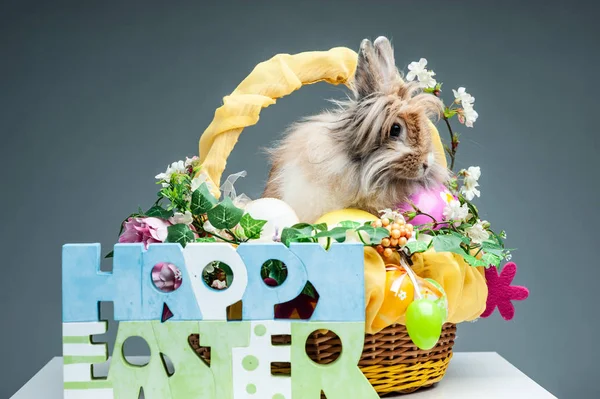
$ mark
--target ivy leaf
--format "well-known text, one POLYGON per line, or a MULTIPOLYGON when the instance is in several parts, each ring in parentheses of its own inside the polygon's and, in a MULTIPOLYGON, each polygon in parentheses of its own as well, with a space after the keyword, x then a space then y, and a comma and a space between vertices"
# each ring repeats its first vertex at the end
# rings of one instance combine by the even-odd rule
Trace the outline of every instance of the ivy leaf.
POLYGON ((346 239, 346 232, 351 229, 347 227, 338 226, 340 227, 335 227, 331 230, 323 231, 320 232, 315 235, 315 238, 321 238, 326 237, 334 239, 338 242, 341 243, 345 241, 346 239))
POLYGON ((216 242, 216 238, 212 237, 198 237, 200 238, 196 238, 195 242, 202 243, 209 243, 216 242))
POLYGON ((182 224, 177 224, 167 227, 168 233, 167 237, 166 242, 173 243, 178 243, 185 247, 187 243, 191 242, 195 240, 194 234, 188 225, 182 224))
POLYGON ((206 213, 214 207, 217 203, 217 199, 210 192, 206 184, 207 183, 202 183, 200 187, 192 193, 191 206, 191 210, 192 214, 198 216, 206 213))
POLYGON ((311 242, 314 240, 309 236, 308 236, 301 231, 292 227, 287 227, 283 229, 281 236, 281 241, 284 245, 289 246, 291 242, 311 242))
POLYGON ((308 223, 299 223, 292 226, 292 228, 293 228, 301 232, 302 232, 302 235, 311 236, 316 227, 308 223))
POLYGON ((329 228, 328 227, 326 223, 321 223, 313 225, 313 228, 318 231, 325 231, 329 228))
POLYGON ((476 257, 471 255, 465 254, 463 254, 463 257, 468 264, 474 267, 484 266, 487 267, 488 265, 484 260, 476 258, 476 257))
POLYGON ((464 249, 461 246, 462 241, 460 237, 452 234, 447 234, 445 235, 440 235, 434 236, 432 242, 434 248, 436 252, 450 252, 459 254, 464 256, 466 253, 464 249))
POLYGON ((163 219, 169 219, 172 215, 173 217, 173 210, 168 210, 159 205, 153 205, 149 210, 145 212, 145 215, 149 217, 155 217, 163 219))
POLYGON ((384 238, 389 237, 390 233, 388 230, 382 227, 374 227, 370 225, 370 222, 366 222, 368 223, 355 230, 358 232, 364 231, 369 237, 371 244, 378 245, 384 238))
POLYGON ((451 234, 456 237, 458 237, 461 241, 463 243, 467 245, 469 245, 471 241, 468 237, 455 231, 450 231, 450 235, 451 234))
POLYGON ((240 225, 244 231, 245 236, 249 239, 257 239, 261 236, 262 229, 267 222, 266 220, 259 220, 252 218, 251 214, 246 213, 242 217, 240 221, 240 225))
POLYGON ((284 263, 279 260, 271 259, 264 263, 261 268, 261 276, 263 279, 268 278, 273 278, 279 286, 284 282, 287 277, 288 272, 286 267, 284 263))
POLYGON ((485 254, 481 257, 483 262, 486 267, 491 265, 497 267, 499 266, 502 259, 502 257, 491 253, 483 253, 485 254))
POLYGON ((418 241, 414 240, 415 241, 409 241, 405 246, 410 252, 410 254, 425 252, 429 247, 431 243, 426 243, 422 241, 418 241))
POLYGON ((361 225, 360 223, 353 221, 343 221, 338 224, 342 227, 344 227, 352 229, 357 229, 362 226, 361 225))
POLYGON ((223 201, 213 208, 207 211, 208 220, 210 221, 211 225, 218 229, 230 229, 236 226, 240 221, 244 213, 242 209, 237 208, 229 197, 226 197, 223 201))
POLYGON ((317 298, 318 295, 315 288, 314 287, 310 282, 307 282, 302 292, 302 294, 304 294, 312 298, 317 298))

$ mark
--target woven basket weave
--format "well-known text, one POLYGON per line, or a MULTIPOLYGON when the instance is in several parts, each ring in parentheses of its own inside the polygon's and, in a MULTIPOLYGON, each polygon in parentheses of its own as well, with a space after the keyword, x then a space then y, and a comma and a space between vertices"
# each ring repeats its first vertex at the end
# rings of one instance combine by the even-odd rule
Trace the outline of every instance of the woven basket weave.
MULTIPOLYGON (((429 387, 441 380, 445 374, 452 355, 452 350, 456 333, 456 326, 452 324, 444 324, 440 339, 433 349, 426 351, 419 349, 413 344, 404 325, 392 325, 373 335, 366 335, 363 352, 358 366, 381 397, 391 394, 399 394, 410 393, 422 388, 429 387)), ((307 353, 312 360, 320 364, 327 364, 337 359, 342 349, 340 339, 332 332, 315 332, 309 336, 306 345, 307 353)), ((198 335, 194 334, 189 337, 189 343, 199 356, 210 364, 210 349, 200 346, 198 335)), ((290 363, 272 363, 272 373, 276 375, 290 375, 290 363)), ((273 344, 290 344, 290 336, 273 336, 273 344)))

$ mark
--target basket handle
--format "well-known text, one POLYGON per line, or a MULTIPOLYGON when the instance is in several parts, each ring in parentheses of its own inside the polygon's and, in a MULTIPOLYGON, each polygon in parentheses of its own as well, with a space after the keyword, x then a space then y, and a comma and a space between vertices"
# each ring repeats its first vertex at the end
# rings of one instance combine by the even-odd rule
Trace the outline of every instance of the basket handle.
MULTIPOLYGON (((324 51, 305 52, 293 55, 281 54, 259 64, 252 71, 229 96, 224 97, 222 106, 217 109, 211 123, 200 137, 199 146, 199 156, 203 171, 215 189, 214 195, 219 196, 219 187, 222 174, 225 169, 227 160, 243 129, 258 123, 260 110, 275 103, 277 99, 285 96, 305 85, 324 81, 331 84, 345 84, 349 86, 356 70, 357 53, 346 47, 339 47, 324 51)), ((441 141, 436 128, 431 124, 436 155, 445 163, 446 159, 441 141)))

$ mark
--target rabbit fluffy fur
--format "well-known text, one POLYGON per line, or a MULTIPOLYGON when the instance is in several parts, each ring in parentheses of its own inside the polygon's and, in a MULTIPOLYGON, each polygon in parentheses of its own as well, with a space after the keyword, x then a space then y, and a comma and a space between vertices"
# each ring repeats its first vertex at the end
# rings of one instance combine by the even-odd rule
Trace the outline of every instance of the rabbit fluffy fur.
POLYGON ((329 211, 346 208, 356 208, 372 212, 393 207, 402 202, 419 187, 431 187, 448 180, 449 171, 436 161, 428 119, 439 118, 442 111, 442 103, 436 96, 422 92, 417 82, 405 82, 395 65, 393 49, 388 39, 380 37, 372 43, 366 39, 361 43, 353 85, 353 98, 337 103, 338 108, 308 118, 293 125, 282 140, 270 152, 272 167, 263 197, 280 198, 293 208, 301 221, 312 222, 329 211))

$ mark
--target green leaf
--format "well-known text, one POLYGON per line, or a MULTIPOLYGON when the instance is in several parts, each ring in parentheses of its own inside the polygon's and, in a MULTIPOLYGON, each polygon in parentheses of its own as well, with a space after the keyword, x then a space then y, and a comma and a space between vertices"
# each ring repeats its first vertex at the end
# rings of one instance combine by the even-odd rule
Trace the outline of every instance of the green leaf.
POLYGON ((355 231, 359 232, 363 231, 368 234, 371 244, 376 245, 380 244, 383 238, 389 237, 390 233, 388 230, 382 227, 374 227, 369 224, 365 224, 355 231))
POLYGON ((209 243, 216 242, 216 238, 212 237, 198 237, 200 238, 196 238, 195 242, 202 243, 209 243))
POLYGON ((105 257, 106 258, 113 258, 114 256, 114 251, 110 251, 105 257))
POLYGON ((338 224, 342 227, 344 227, 352 229, 357 229, 362 226, 361 225, 360 223, 353 221, 343 221, 338 224))
POLYGON ((257 220, 253 218, 250 214, 246 213, 242 217, 240 221, 240 225, 244 231, 244 233, 248 239, 257 239, 261 236, 262 229, 267 222, 266 220, 257 220))
POLYGON ((279 260, 271 259, 264 263, 261 268, 261 276, 263 279, 268 278, 273 278, 279 286, 284 282, 287 277, 288 272, 286 267, 284 263, 279 260))
POLYGON ((504 249, 503 247, 492 241, 484 241, 481 245, 484 252, 493 254, 498 256, 502 256, 504 249))
POLYGON ((315 238, 319 238, 328 237, 334 239, 338 242, 341 243, 345 241, 346 239, 346 232, 352 228, 339 226, 340 227, 335 227, 331 230, 323 231, 320 232, 315 235, 315 238))
POLYGON ((237 208, 229 197, 226 197, 222 202, 207 212, 208 219, 212 225, 217 229, 230 229, 236 226, 240 221, 244 213, 242 209, 237 208))
POLYGON ((301 232, 302 232, 302 234, 310 237, 315 229, 315 226, 312 225, 308 223, 299 223, 292 226, 292 228, 301 232))
POLYGON ((307 282, 302 292, 302 294, 304 294, 313 298, 317 298, 317 294, 316 290, 313 285, 309 282, 307 282))
POLYGON ((145 215, 149 217, 155 217, 163 219, 169 219, 172 215, 173 217, 173 212, 174 211, 165 209, 159 205, 153 205, 149 210, 145 212, 145 215))
POLYGON ((452 110, 447 107, 446 108, 444 111, 444 116, 449 119, 451 118, 457 114, 457 110, 452 110))
POLYGON ((178 243, 185 247, 187 243, 191 242, 195 240, 194 234, 188 225, 182 224, 178 224, 167 227, 168 234, 166 242, 173 243, 178 243))
POLYGON ((491 253, 484 253, 482 257, 482 261, 486 264, 484 265, 487 266, 491 265, 497 267, 499 266, 502 259, 502 257, 491 253))
POLYGON ((461 246, 462 241, 460 237, 450 234, 444 235, 438 235, 433 237, 433 246, 436 252, 451 252, 456 253, 462 255, 466 255, 465 250, 461 246))
POLYGON ((289 246, 291 242, 312 242, 313 240, 312 238, 306 235, 301 231, 292 227, 287 227, 283 229, 281 236, 281 241, 284 245, 289 246))
POLYGON ((206 184, 207 183, 202 183, 200 187, 192 193, 191 207, 191 211, 193 215, 201 215, 207 213, 211 209, 217 204, 217 199, 210 192, 206 184))
POLYGON ((318 231, 324 231, 328 229, 328 227, 326 223, 321 223, 313 225, 314 229, 318 231))
POLYGON ((463 243, 467 245, 469 245, 471 241, 468 237, 455 231, 452 231, 449 233, 456 237, 458 237, 461 241, 463 243))
POLYGON ((475 267, 484 266, 489 266, 486 262, 471 255, 465 254, 463 254, 463 257, 468 264, 475 267))
POLYGON ((426 243, 422 241, 418 241, 414 240, 415 241, 409 241, 405 246, 410 252, 412 254, 417 253, 424 252, 429 248, 429 244, 426 243))

